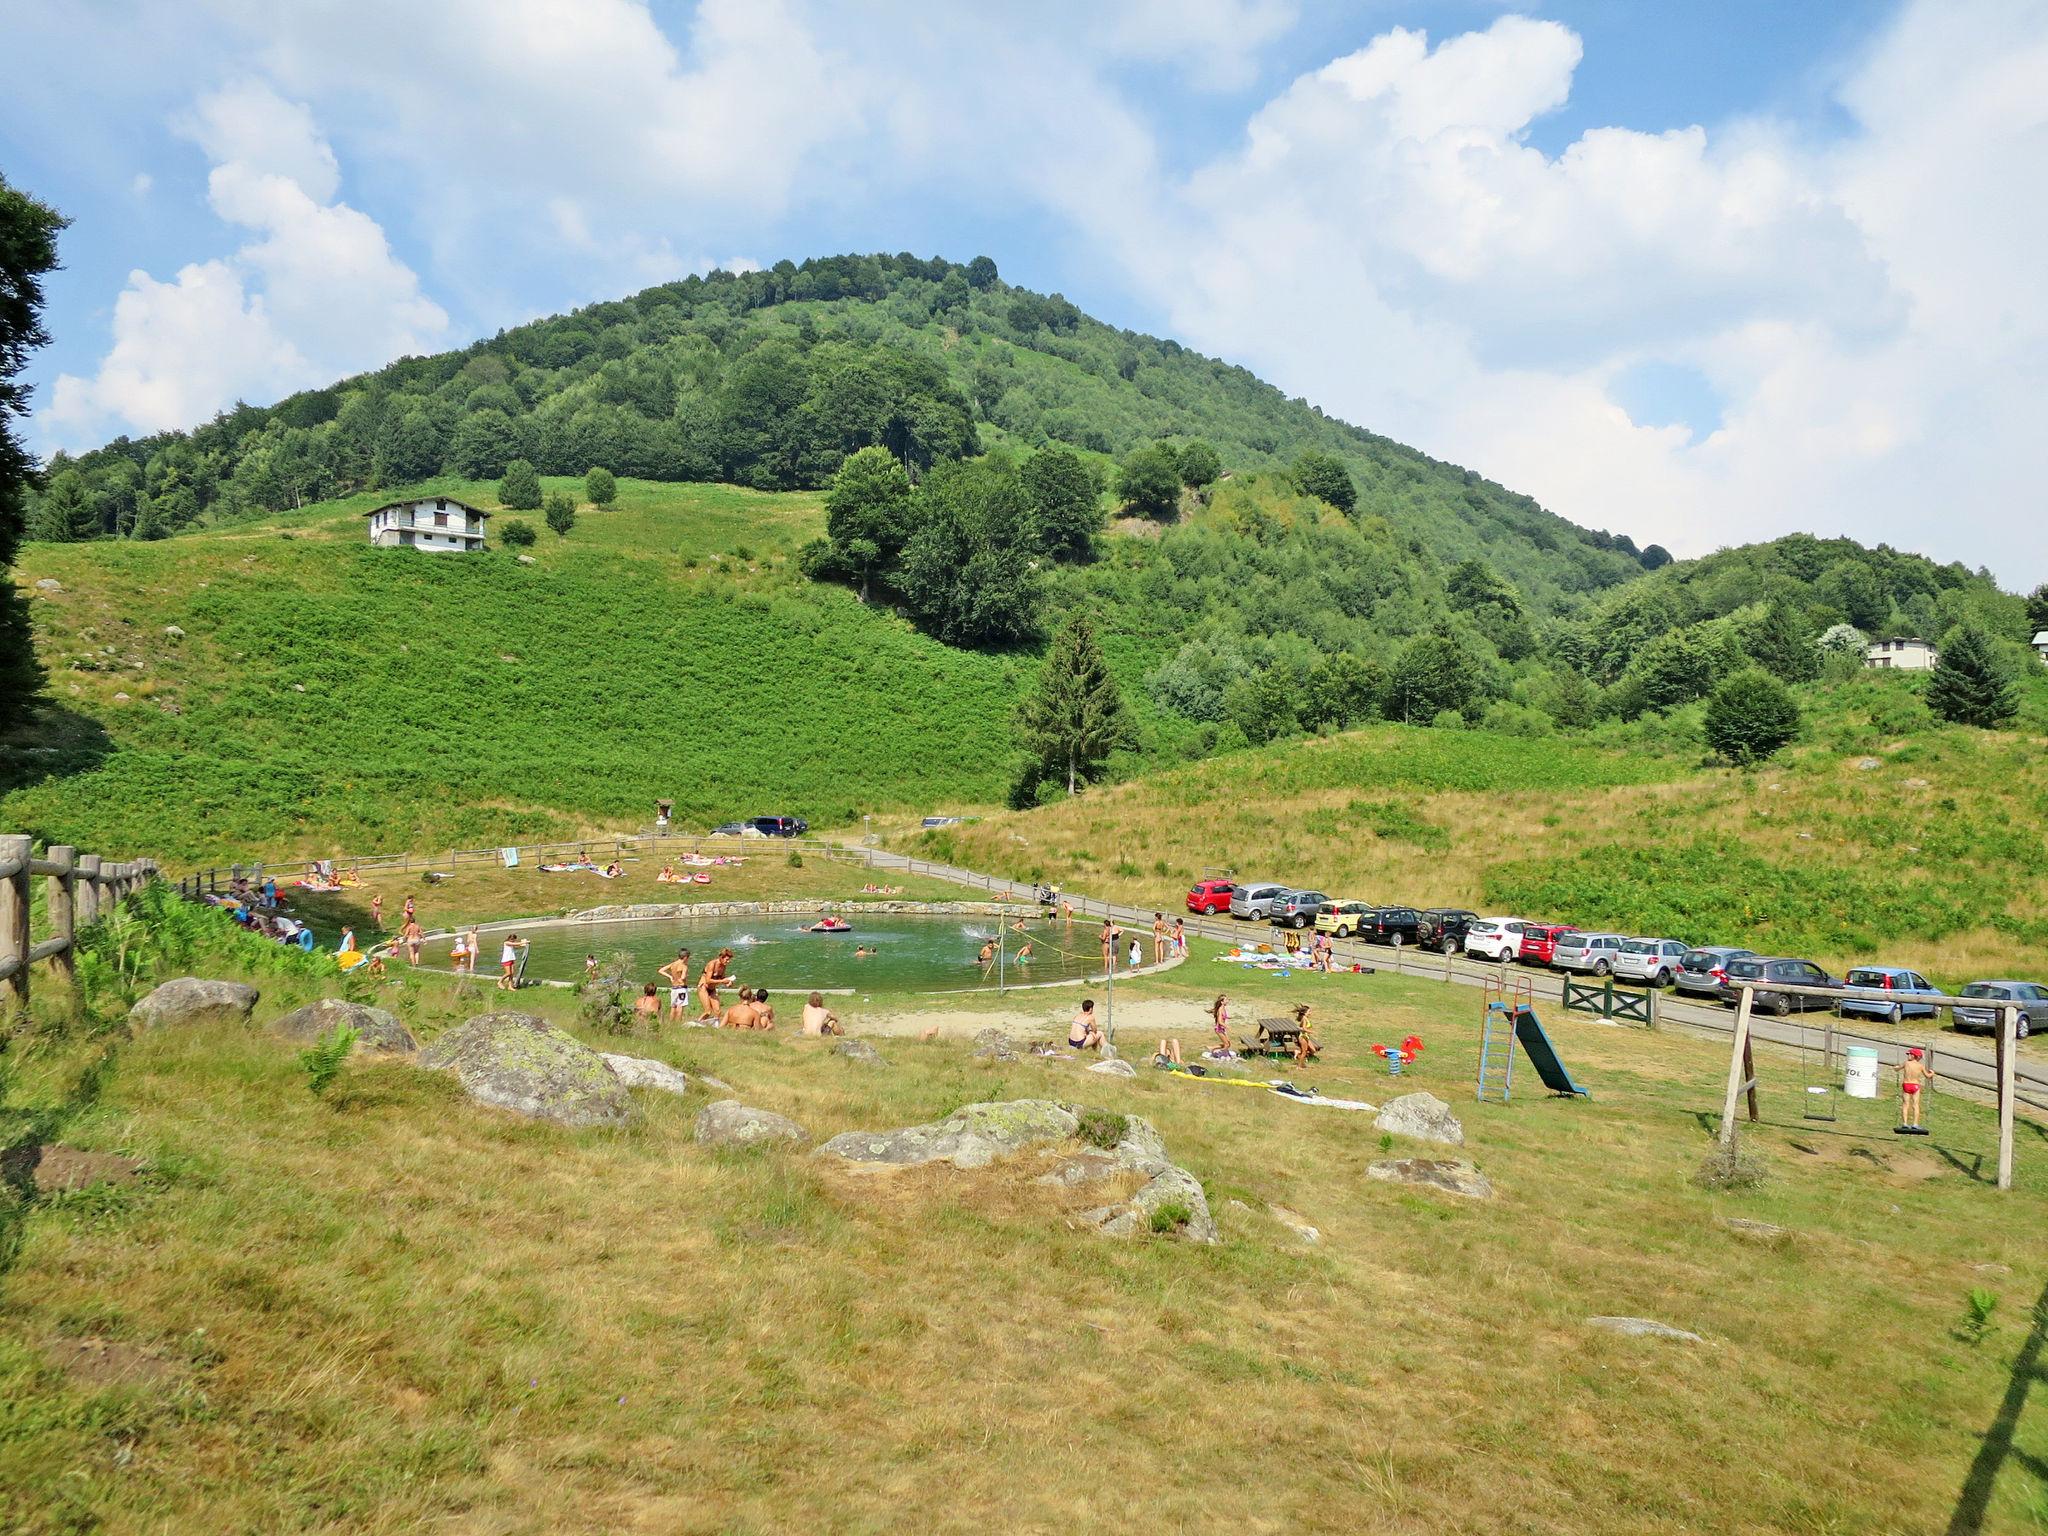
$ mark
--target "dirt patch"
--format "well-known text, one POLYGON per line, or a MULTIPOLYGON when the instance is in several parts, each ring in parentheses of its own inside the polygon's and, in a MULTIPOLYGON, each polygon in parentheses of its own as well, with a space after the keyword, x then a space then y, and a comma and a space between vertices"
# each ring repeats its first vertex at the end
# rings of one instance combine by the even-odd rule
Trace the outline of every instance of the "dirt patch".
POLYGON ((5 1156, 4 1175, 10 1183, 26 1177, 41 1196, 70 1192, 101 1184, 133 1184, 144 1167, 139 1160, 117 1154, 86 1151, 56 1144, 12 1148, 5 1156))
POLYGON ((1877 1171, 1901 1182, 1922 1182, 1957 1170, 1938 1157, 1903 1147, 1873 1147, 1861 1144, 1843 1144, 1836 1138, 1815 1137, 1790 1141, 1787 1146, 1802 1156, 1827 1165, 1877 1171))
POLYGON ((188 1367, 122 1342, 92 1338, 57 1338, 44 1347, 45 1356, 76 1385, 95 1390, 114 1387, 177 1383, 188 1375, 188 1367))

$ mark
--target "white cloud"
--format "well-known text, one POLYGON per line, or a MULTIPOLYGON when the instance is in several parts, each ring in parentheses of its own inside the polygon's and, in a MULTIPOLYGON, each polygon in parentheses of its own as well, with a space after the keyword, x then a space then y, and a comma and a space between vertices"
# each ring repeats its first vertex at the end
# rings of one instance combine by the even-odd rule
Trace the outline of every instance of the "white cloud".
POLYGON ((131 193, 138 197, 148 196, 154 185, 153 177, 148 172, 138 172, 133 178, 130 185, 131 193))
POLYGON ((115 423, 121 430, 151 431, 194 424, 240 398, 263 400, 433 346, 446 333, 447 316, 421 292, 415 273, 395 256, 377 222, 336 200, 340 170, 308 112, 259 82, 244 82, 203 97, 185 128, 214 163, 208 179, 208 200, 217 216, 255 235, 229 258, 188 265, 168 284, 136 270, 114 306, 112 346, 91 378, 59 376, 42 425, 69 440, 86 441, 115 423))
POLYGON ((1254 72, 1260 51, 1292 28, 1298 13, 1293 0, 1128 0, 1124 4, 1092 9, 1097 39, 1111 52, 1122 57, 1181 64, 1192 82, 1205 88, 1226 89, 1246 84, 1254 72))

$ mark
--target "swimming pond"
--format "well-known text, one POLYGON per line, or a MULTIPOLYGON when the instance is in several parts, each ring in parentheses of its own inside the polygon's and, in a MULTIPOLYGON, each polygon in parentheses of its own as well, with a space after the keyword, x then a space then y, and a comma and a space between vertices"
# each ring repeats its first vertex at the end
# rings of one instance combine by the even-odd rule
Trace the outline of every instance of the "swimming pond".
MULTIPOLYGON (((585 956, 622 952, 632 957, 634 976, 647 982, 684 947, 690 950, 692 984, 722 947, 732 947, 734 984, 781 990, 817 990, 842 993, 971 990, 998 986, 998 967, 980 962, 980 949, 999 935, 996 917, 840 913, 852 926, 848 933, 816 934, 803 931, 812 918, 789 914, 544 923, 516 929, 530 944, 525 975, 529 980, 575 982, 583 977, 585 956)), ((1102 972, 1097 925, 1077 921, 1070 927, 1027 918, 1024 933, 1003 929, 1001 978, 1011 985, 1079 980, 1102 972)), ((493 969, 500 942, 514 927, 496 923, 483 931, 484 970, 493 969)))

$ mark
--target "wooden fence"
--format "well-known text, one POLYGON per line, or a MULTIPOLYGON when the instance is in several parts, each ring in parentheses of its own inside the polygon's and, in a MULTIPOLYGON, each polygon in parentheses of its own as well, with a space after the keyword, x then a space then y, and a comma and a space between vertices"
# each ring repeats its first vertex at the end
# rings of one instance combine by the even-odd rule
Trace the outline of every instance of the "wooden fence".
POLYGON ((116 862, 63 845, 51 846, 42 858, 33 857, 33 839, 24 835, 0 835, 0 1012, 25 1009, 30 999, 32 966, 45 962, 68 980, 74 973, 76 934, 156 877, 157 866, 150 860, 116 862), (46 879, 45 906, 50 935, 38 942, 31 933, 32 879, 46 879))

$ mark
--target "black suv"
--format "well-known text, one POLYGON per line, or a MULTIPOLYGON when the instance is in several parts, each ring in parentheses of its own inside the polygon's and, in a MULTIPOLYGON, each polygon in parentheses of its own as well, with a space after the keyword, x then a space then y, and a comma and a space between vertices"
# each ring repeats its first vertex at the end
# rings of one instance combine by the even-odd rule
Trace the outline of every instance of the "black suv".
POLYGON ((1413 907, 1390 906, 1373 909, 1358 916, 1358 936, 1370 942, 1392 945, 1397 939, 1405 945, 1414 945, 1419 941, 1423 915, 1413 907))
POLYGON ((764 816, 753 818, 746 824, 762 835, 780 837, 795 837, 808 831, 808 822, 800 818, 785 816, 764 816))
POLYGON ((1417 943, 1447 954, 1455 953, 1462 949, 1471 924, 1478 920, 1478 914, 1464 909, 1427 909, 1420 914, 1420 931, 1417 943))

